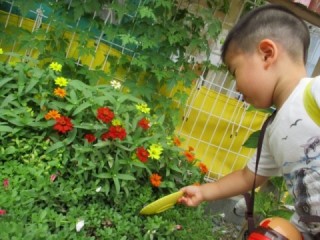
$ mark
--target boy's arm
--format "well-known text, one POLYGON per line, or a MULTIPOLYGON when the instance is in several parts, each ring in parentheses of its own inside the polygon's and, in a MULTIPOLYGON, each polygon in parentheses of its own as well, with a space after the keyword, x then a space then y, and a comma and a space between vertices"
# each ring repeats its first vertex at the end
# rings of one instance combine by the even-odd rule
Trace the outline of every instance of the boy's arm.
MULTIPOLYGON (((215 182, 207 183, 200 186, 188 186, 181 189, 184 193, 184 196, 179 199, 179 202, 184 204, 188 206, 195 206, 199 205, 202 201, 209 201, 227 198, 241 194, 247 192, 252 189, 254 178, 254 173, 246 167, 244 169, 236 171, 225 176, 215 182)), ((267 177, 257 175, 256 180, 256 186, 259 186, 269 178, 267 177)))

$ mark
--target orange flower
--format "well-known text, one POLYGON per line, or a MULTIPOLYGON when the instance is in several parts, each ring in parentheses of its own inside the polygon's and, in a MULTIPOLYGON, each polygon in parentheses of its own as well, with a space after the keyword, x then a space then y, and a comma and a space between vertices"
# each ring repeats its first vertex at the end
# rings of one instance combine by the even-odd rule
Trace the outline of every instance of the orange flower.
POLYGON ((187 159, 189 162, 193 162, 195 158, 195 157, 194 153, 193 153, 189 151, 185 151, 184 154, 187 159))
POLYGON ((179 146, 181 146, 181 142, 179 138, 175 136, 173 139, 173 141, 174 145, 179 146))
POLYGON ((208 169, 206 165, 204 163, 200 163, 199 166, 200 170, 203 174, 207 174, 208 173, 208 169))
POLYGON ((60 118, 61 116, 57 110, 51 110, 45 115, 45 119, 47 120, 60 118))
POLYGON ((159 175, 155 173, 150 176, 150 180, 151 184, 155 187, 159 187, 160 186, 162 177, 159 175))
POLYGON ((54 95, 60 97, 60 98, 64 98, 66 96, 66 92, 65 89, 61 88, 57 87, 59 88, 55 88, 54 91, 54 95))
POLYGON ((193 150, 194 152, 194 148, 191 146, 187 147, 190 149, 188 151, 192 152, 193 150))

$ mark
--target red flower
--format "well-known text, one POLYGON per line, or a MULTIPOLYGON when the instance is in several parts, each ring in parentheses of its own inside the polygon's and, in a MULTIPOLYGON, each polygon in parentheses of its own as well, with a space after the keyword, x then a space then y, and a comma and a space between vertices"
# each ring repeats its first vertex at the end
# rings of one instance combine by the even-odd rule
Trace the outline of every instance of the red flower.
POLYGON ((109 138, 109 134, 107 131, 105 134, 104 132, 101 136, 101 140, 104 141, 108 139, 109 138))
POLYGON ((63 134, 73 129, 73 125, 70 118, 64 116, 60 116, 62 117, 55 119, 56 121, 56 123, 53 128, 59 132, 63 133, 63 134))
POLYGON ((92 134, 85 134, 84 138, 90 143, 94 142, 96 139, 96 137, 92 134))
POLYGON ((97 110, 97 118, 102 121, 106 123, 109 123, 114 117, 114 113, 107 107, 102 107, 97 110))
POLYGON ((3 183, 4 188, 8 188, 9 186, 9 179, 5 179, 4 178, 3 183))
POLYGON ((187 159, 189 162, 193 162, 195 158, 195 157, 194 153, 193 153, 189 151, 185 151, 184 154, 187 159))
POLYGON ((158 187, 161 185, 161 181, 162 177, 159 175, 155 173, 150 176, 150 181, 153 186, 158 187))
POLYGON ((117 139, 123 140, 126 136, 127 135, 126 131, 123 127, 119 126, 112 126, 108 129, 110 130, 106 133, 102 134, 101 138, 104 142, 107 139, 114 139, 119 138, 117 139))
POLYGON ((150 123, 148 119, 144 118, 143 118, 138 122, 138 126, 139 126, 145 130, 148 130, 146 129, 150 128, 150 123))
POLYGON ((138 147, 136 150, 136 154, 140 161, 144 163, 147 162, 149 155, 148 151, 145 149, 143 148, 145 147, 138 147))
POLYGON ((6 210, 0 209, 0 216, 3 215, 7 214, 6 213, 6 210))
POLYGON ((200 163, 199 165, 200 171, 204 174, 208 173, 208 169, 206 165, 204 163, 200 163))
POLYGON ((181 142, 179 138, 175 136, 173 139, 173 142, 175 146, 181 146, 181 142))

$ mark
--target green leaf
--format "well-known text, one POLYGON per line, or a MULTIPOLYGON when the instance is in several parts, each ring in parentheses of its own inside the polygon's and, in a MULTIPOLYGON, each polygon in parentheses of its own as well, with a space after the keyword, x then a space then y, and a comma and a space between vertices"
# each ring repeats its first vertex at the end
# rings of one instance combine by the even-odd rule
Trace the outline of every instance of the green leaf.
POLYGON ((119 36, 121 40, 123 45, 131 44, 138 45, 138 42, 135 37, 130 35, 131 34, 120 34, 119 36))
POLYGON ((117 174, 117 178, 123 180, 136 180, 136 178, 134 176, 126 174, 117 174))
POLYGON ((28 85, 27 86, 25 90, 25 93, 27 93, 33 89, 38 82, 40 80, 32 78, 28 85))
POLYGON ((112 96, 110 95, 104 95, 106 96, 97 97, 93 99, 93 103, 94 102, 99 106, 103 106, 107 103, 104 102, 108 101, 112 104, 116 103, 117 100, 112 96))
POLYGON ((141 7, 140 7, 138 12, 141 18, 150 18, 155 21, 156 19, 156 17, 152 9, 148 7, 144 6, 143 6, 141 7))
POLYGON ((13 77, 5 77, 1 79, 0 84, 0 90, 2 87, 3 86, 9 82, 9 81, 13 80, 13 77))
POLYGON ((103 173, 95 175, 97 178, 108 179, 112 178, 113 177, 111 173, 103 173))
POLYGON ((174 5, 172 4, 174 4, 172 0, 158 0, 155 2, 155 6, 156 8, 161 6, 166 8, 169 9, 174 5))
POLYGON ((74 116, 81 112, 85 109, 91 106, 91 103, 87 102, 82 103, 79 107, 78 107, 75 109, 72 115, 73 116, 74 116))
POLYGON ((65 147, 65 143, 60 141, 58 142, 57 142, 52 145, 47 149, 46 154, 47 154, 61 148, 65 147))
POLYGON ((220 21, 221 20, 216 19, 215 20, 211 22, 211 23, 208 27, 208 33, 210 36, 211 37, 215 38, 219 35, 221 31, 222 25, 220 21))
POLYGON ((182 173, 183 172, 181 168, 180 168, 175 164, 171 164, 170 163, 169 168, 177 172, 182 173))
POLYGON ((259 138, 260 134, 261 131, 259 130, 254 132, 253 132, 245 142, 243 145, 244 147, 251 148, 257 148, 259 138))
POLYGON ((8 126, 0 125, 0 132, 12 132, 13 130, 14 129, 8 126))
POLYGON ((2 102, 1 106, 2 108, 6 107, 9 103, 13 102, 16 98, 14 95, 15 94, 11 94, 7 96, 2 102))
POLYGON ((6 155, 11 154, 12 154, 16 152, 18 150, 15 148, 16 147, 10 146, 5 150, 5 154, 8 154, 6 155))
POLYGON ((75 105, 78 104, 78 98, 76 92, 73 90, 71 90, 69 96, 70 94, 70 102, 75 105))
POLYGON ((86 84, 81 81, 77 80, 73 80, 69 82, 69 85, 76 89, 80 91, 83 91, 89 88, 90 88, 90 86, 86 84))
POLYGON ((120 183, 118 178, 117 177, 113 177, 113 180, 115 185, 116 193, 119 194, 120 192, 120 183))
POLYGON ((68 136, 64 141, 66 145, 68 145, 72 143, 73 142, 77 135, 77 129, 75 128, 70 132, 69 132, 68 136))
POLYGON ((140 56, 133 58, 131 63, 133 63, 131 64, 139 67, 144 71, 146 71, 147 67, 149 64, 148 57, 146 56, 140 55, 142 56, 140 56))

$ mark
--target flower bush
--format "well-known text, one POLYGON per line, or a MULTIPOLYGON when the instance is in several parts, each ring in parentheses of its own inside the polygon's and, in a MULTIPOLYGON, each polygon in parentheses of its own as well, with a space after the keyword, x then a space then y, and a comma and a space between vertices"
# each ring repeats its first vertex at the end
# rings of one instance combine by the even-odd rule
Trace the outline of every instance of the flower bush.
POLYGON ((31 62, 0 63, 0 179, 3 183, 0 187, 0 239, 9 239, 82 239, 180 239, 196 226, 192 219, 187 219, 183 216, 201 217, 202 226, 208 230, 211 226, 203 223, 204 219, 202 208, 196 211, 181 206, 157 216, 144 217, 139 215, 140 209, 146 204, 166 194, 173 192, 186 185, 201 183, 204 174, 208 171, 205 165, 196 159, 192 147, 187 150, 180 149, 181 139, 173 134, 172 129, 165 129, 164 116, 154 114, 153 109, 149 108, 147 103, 127 93, 121 92, 121 83, 113 80, 110 85, 90 86, 78 80, 62 76, 63 65, 57 62, 53 62, 47 66, 39 67, 37 63, 31 62), (179 227, 175 227, 180 219, 179 227))

